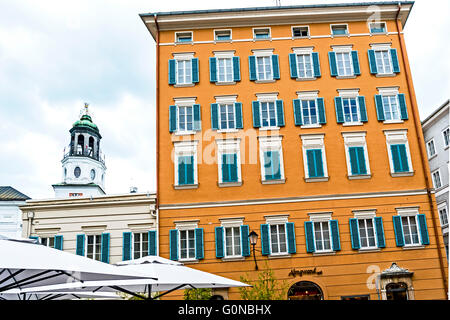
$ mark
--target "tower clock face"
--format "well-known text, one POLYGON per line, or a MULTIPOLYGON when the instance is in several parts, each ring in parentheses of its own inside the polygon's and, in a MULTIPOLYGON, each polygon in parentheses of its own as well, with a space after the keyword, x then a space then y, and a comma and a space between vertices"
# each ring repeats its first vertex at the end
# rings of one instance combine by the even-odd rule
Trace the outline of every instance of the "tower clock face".
POLYGON ((80 167, 76 167, 74 170, 74 174, 76 178, 79 178, 81 174, 81 171, 80 167))
POLYGON ((95 170, 93 169, 91 169, 90 174, 91 180, 94 180, 96 175, 95 170))

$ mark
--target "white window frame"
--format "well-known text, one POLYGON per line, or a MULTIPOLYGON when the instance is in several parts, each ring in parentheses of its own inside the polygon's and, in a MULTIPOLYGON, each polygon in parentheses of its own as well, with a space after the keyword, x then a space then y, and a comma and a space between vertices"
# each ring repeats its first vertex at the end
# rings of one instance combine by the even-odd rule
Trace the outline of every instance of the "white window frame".
MULTIPOLYGON (((371 44, 370 45, 372 50, 376 52, 387 51, 389 62, 389 67, 391 72, 382 72, 380 71, 384 71, 385 67, 383 65, 383 70, 380 69, 380 67, 377 62, 376 55, 375 53, 375 62, 377 66, 377 77, 384 77, 395 76, 393 63, 392 58, 390 51, 392 47, 391 48, 391 43, 373 43, 371 44)), ((384 65, 384 59, 383 61, 382 59, 383 63, 384 65)))
POLYGON ((328 181, 329 179, 327 165, 327 159, 325 150, 324 139, 325 134, 301 134, 300 137, 302 141, 302 149, 304 170, 305 180, 307 182, 319 182, 328 181), (322 152, 322 161, 323 165, 324 177, 309 177, 309 173, 307 159, 307 149, 320 149, 322 152))
POLYGON ((187 189, 198 188, 198 166, 197 151, 198 141, 177 141, 173 142, 174 146, 173 150, 174 174, 174 189, 187 189), (190 185, 178 185, 178 160, 180 156, 194 156, 194 166, 193 164, 194 172, 194 184, 190 185))
POLYGON ((242 185, 241 162, 240 144, 241 138, 236 138, 234 139, 216 139, 217 149, 218 178, 218 183, 219 187, 240 186, 242 185), (222 175, 222 154, 235 153, 237 156, 237 168, 238 182, 223 182, 222 175))
POLYGON ((339 23, 335 24, 330 24, 330 33, 332 37, 350 37, 350 34, 349 27, 348 23, 339 23), (338 35, 340 34, 336 35, 333 32, 333 27, 342 27, 340 26, 345 26, 346 28, 346 34, 338 35))
POLYGON ((271 33, 271 28, 269 27, 254 27, 253 29, 252 27, 253 41, 269 40, 272 40, 271 33), (263 30, 268 30, 268 38, 256 38, 256 34, 263 30))
POLYGON ((301 25, 299 26, 291 26, 291 29, 292 39, 306 39, 306 38, 310 39, 311 35, 310 34, 310 29, 309 25, 301 25), (307 36, 294 36, 294 29, 296 28, 306 28, 307 30, 307 36))
POLYGON ((382 98, 382 102, 383 114, 386 118, 385 108, 383 98, 386 97, 390 97, 394 96, 396 100, 397 108, 397 112, 400 118, 396 119, 386 120, 383 121, 384 124, 389 124, 402 123, 405 121, 401 119, 401 115, 400 104, 398 98, 399 91, 399 87, 377 87, 378 92, 381 96, 382 98))
POLYGON ((296 47, 292 48, 294 55, 295 53, 296 61, 297 75, 297 80, 315 80, 316 78, 314 74, 314 62, 312 57, 313 49, 314 51, 314 46, 311 46, 307 47, 296 47), (300 76, 299 63, 298 64, 299 55, 305 56, 309 56, 310 64, 311 67, 309 71, 310 71, 311 75, 310 77, 306 76, 307 72, 305 67, 305 76, 303 77, 300 76))
POLYGON ((316 91, 298 91, 296 92, 297 96, 300 101, 300 106, 301 110, 300 111, 300 115, 302 119, 302 124, 301 128, 319 128, 323 126, 319 122, 319 112, 317 102, 319 90, 314 90, 316 91), (303 100, 308 101, 314 100, 315 101, 317 116, 317 123, 315 124, 304 124, 303 110, 302 101, 305 101, 303 100))
MULTIPOLYGON (((255 83, 269 83, 274 82, 277 80, 273 79, 274 72, 272 62, 272 57, 274 49, 252 49, 253 55, 255 58, 256 79, 255 83), (269 64, 270 68, 271 78, 265 79, 266 78, 262 79, 259 78, 258 65, 258 58, 262 58, 260 57, 268 57, 269 59, 269 64)), ((264 72, 264 78, 266 75, 264 70, 264 72)))
POLYGON ((194 129, 195 126, 194 121, 195 123, 194 116, 194 111, 193 106, 196 101, 196 97, 191 97, 193 98, 173 98, 175 102, 175 104, 177 108, 176 116, 177 130, 175 131, 175 135, 189 135, 197 133, 194 129), (180 126, 179 111, 180 107, 192 107, 192 130, 179 130, 180 126))
MULTIPOLYGON (((230 260, 244 260, 245 258, 242 254, 242 240, 240 230, 241 232, 240 228, 244 223, 244 218, 220 218, 221 223, 221 227, 223 227, 223 240, 224 252, 224 256, 222 259, 223 261, 230 260), (240 243, 239 241, 240 253, 239 255, 233 254, 233 255, 229 255, 228 256, 227 251, 226 228, 238 228, 240 243)), ((233 253, 234 253, 235 249, 233 245, 233 253)), ((234 241, 234 236, 232 241, 233 243, 234 241)))
POLYGON ((260 162, 261 184, 272 184, 285 183, 284 165, 282 143, 282 136, 258 136, 259 144, 259 154, 260 162), (280 174, 281 178, 278 180, 265 180, 264 163, 264 151, 279 151, 280 160, 280 174))
POLYGON ((213 30, 214 36, 214 41, 217 42, 232 42, 233 37, 232 36, 232 29, 215 29, 213 30), (218 33, 220 33, 221 32, 229 32, 230 36, 230 39, 217 39, 218 33))
POLYGON ((378 22, 372 22, 368 23, 368 28, 371 35, 383 35, 388 33, 387 24, 386 22, 382 21, 378 22), (372 25, 374 25, 375 24, 379 24, 377 25, 384 24, 384 27, 385 31, 383 32, 377 32, 373 33, 372 30, 372 25))
MULTIPOLYGON (((353 210, 354 218, 357 219, 358 232, 359 234, 360 247, 359 251, 379 251, 378 242, 377 232, 374 219, 376 216, 376 211, 375 209, 371 209, 369 210, 353 210), (373 246, 369 246, 363 247, 362 245, 360 228, 359 224, 359 220, 371 220, 373 228, 374 234, 375 245, 373 246)), ((367 224, 366 226, 366 232, 367 230, 367 224)))
POLYGON ((440 222, 442 228, 448 228, 449 224, 449 214, 447 204, 448 203, 444 202, 437 205, 438 209, 439 216, 440 222), (443 210, 445 210, 446 217, 445 215, 446 221, 443 221, 441 212, 443 210))
POLYGON ((233 59, 235 51, 236 50, 230 50, 228 51, 213 51, 215 57, 217 62, 216 64, 216 68, 217 80, 216 85, 235 84, 234 77, 233 59), (221 59, 225 59, 229 60, 231 67, 231 77, 230 79, 226 79, 226 71, 225 74, 225 79, 224 81, 220 81, 219 64, 219 60, 221 59))
POLYGON ((193 35, 193 31, 178 31, 174 33, 175 38, 174 41, 175 45, 180 44, 192 44, 194 42, 193 35), (191 41, 184 41, 186 42, 180 41, 182 42, 178 41, 178 39, 179 35, 186 34, 187 34, 190 33, 191 35, 191 41))
POLYGON ((435 145, 434 137, 426 142, 428 158, 429 160, 437 156, 436 147, 436 143, 435 145), (433 149, 433 153, 431 152, 430 147, 431 145, 433 149))
MULTIPOLYGON (((195 251, 196 247, 195 230, 197 227, 198 229, 198 224, 199 220, 194 220, 190 221, 174 221, 175 226, 175 230, 176 228, 178 232, 178 253, 179 261, 184 262, 194 262, 199 260, 195 258, 196 254, 195 251), (182 258, 181 255, 181 231, 185 232, 189 231, 193 231, 194 233, 194 256, 193 258, 189 258, 189 254, 187 254, 188 258, 182 258)), ((187 252, 189 252, 188 239, 189 239, 187 236, 187 252)))
POLYGON ((264 93, 258 94, 257 92, 256 97, 257 95, 257 101, 261 102, 260 103, 259 114, 261 121, 261 125, 259 129, 260 131, 267 130, 278 130, 281 128, 277 126, 278 122, 278 115, 276 109, 276 100, 278 100, 278 93, 264 93), (263 127, 262 107, 262 103, 272 103, 274 104, 275 112, 275 121, 276 125, 274 126, 270 126, 270 120, 269 122, 269 126, 267 126, 263 127))
MULTIPOLYGON (((314 242, 315 250, 314 254, 334 254, 332 239, 331 233, 330 222, 328 221, 332 220, 332 212, 321 212, 319 213, 311 213, 307 214, 310 216, 310 221, 313 222, 313 226, 314 242), (325 221, 328 225, 328 238, 330 246, 330 248, 328 249, 317 250, 317 245, 316 228, 315 223, 325 223, 325 221)), ((321 232, 322 236, 322 242, 324 242, 323 233, 324 232, 321 232)))
MULTIPOLYGON (((274 215, 272 216, 264 216, 269 227, 269 232, 268 230, 269 235, 270 255, 270 256, 274 257, 285 256, 290 256, 289 252, 288 251, 288 241, 286 224, 288 221, 289 215, 274 215), (281 224, 284 228, 285 234, 285 251, 281 251, 274 253, 272 249, 273 248, 272 243, 272 239, 271 226, 276 226, 280 226, 281 224)), ((280 249, 280 235, 279 231, 277 227, 277 237, 278 249, 280 249)))
POLYGON ((360 115, 360 111, 359 98, 358 100, 359 94, 359 89, 337 89, 338 93, 339 93, 339 97, 343 99, 342 102, 343 102, 344 99, 354 99, 356 103, 357 112, 356 113, 357 117, 357 121, 349 121, 351 122, 345 121, 344 105, 342 104, 342 109, 343 107, 342 114, 343 112, 344 121, 343 126, 361 126, 364 124, 361 122, 360 115))
MULTIPOLYGON (((172 53, 173 56, 175 60, 175 74, 176 82, 174 86, 177 87, 188 87, 193 86, 195 85, 192 80, 192 60, 194 57, 195 53, 193 52, 185 52, 181 53, 172 53), (191 67, 191 80, 190 82, 186 82, 180 83, 178 80, 178 65, 180 61, 190 61, 191 67)), ((185 70, 184 71, 186 74, 185 70)))
POLYGON ((442 131, 442 136, 444 148, 445 149, 449 148, 450 142, 450 128, 448 127, 447 127, 443 130, 442 131), (445 134, 446 130, 449 134, 447 136, 448 138, 446 143, 445 137, 445 134))
POLYGON ((398 130, 383 130, 386 138, 386 142, 388 158, 389 163, 390 167, 390 173, 392 177, 414 176, 414 170, 412 164, 410 149, 408 140, 407 135, 407 129, 402 129, 398 130), (409 172, 397 172, 399 173, 394 172, 394 168, 392 155, 391 150, 391 146, 397 144, 404 144, 406 148, 407 160, 408 160, 409 172))
MULTIPOLYGON (((236 128, 236 114, 235 110, 233 110, 235 128, 231 128, 223 129, 221 127, 221 120, 220 105, 233 105, 233 109, 234 105, 237 101, 237 95, 227 95, 225 96, 215 96, 215 103, 218 104, 218 122, 219 128, 216 132, 222 133, 226 133, 237 132, 240 130, 236 128)), ((228 125, 228 120, 227 122, 227 127, 228 125)))
POLYGON ((148 232, 149 231, 133 230, 135 231, 131 231, 132 237, 132 250, 131 252, 134 260, 135 259, 142 258, 143 257, 148 256, 149 243, 148 232), (139 240, 140 248, 140 256, 137 258, 136 258, 135 253, 135 236, 136 234, 140 234, 140 242, 139 240), (145 253, 143 250, 143 244, 144 242, 142 238, 143 234, 147 236, 147 250, 145 253))
POLYGON ((370 166, 367 143, 366 142, 366 132, 341 132, 344 140, 345 153, 346 157, 347 169, 347 176, 349 180, 358 179, 370 179, 372 175, 371 173, 370 166), (351 165, 349 151, 349 147, 363 147, 364 150, 365 164, 367 170, 367 174, 357 175, 352 175, 351 170, 351 165))
MULTIPOLYGON (((337 79, 343 79, 356 78, 356 76, 354 73, 353 59, 352 56, 353 45, 332 45, 331 47, 334 53, 335 51, 336 55, 336 59, 337 79), (351 72, 351 74, 340 74, 339 69, 340 71, 338 60, 338 54, 348 54, 349 56, 349 65, 351 72)), ((344 70, 347 69, 345 63, 344 65, 344 70)))
POLYGON ((39 241, 40 243, 41 244, 47 247, 54 248, 55 248, 55 240, 54 236, 47 236, 43 237, 40 237, 39 241), (46 241, 48 242, 44 244, 44 239, 48 240, 46 241), (53 242, 53 244, 50 243, 53 242))
POLYGON ((102 246, 102 234, 96 233, 86 233, 85 236, 85 249, 84 247, 85 257, 98 261, 101 261, 102 259, 102 250, 101 252, 102 246), (94 241, 93 248, 93 257, 89 257, 88 254, 88 247, 89 237, 93 237, 94 241), (96 244, 97 246, 96 239, 98 236, 100 240, 100 253, 97 252, 96 249, 96 244), (96 259, 96 255, 99 254, 99 258, 100 259, 96 259))
POLYGON ((433 185, 435 189, 439 189, 443 186, 442 184, 442 180, 440 170, 439 168, 433 171, 432 170, 431 176, 432 174, 433 185), (437 181, 436 177, 439 178, 438 181, 437 181), (439 182, 439 186, 438 184, 437 182, 439 182))
MULTIPOLYGON (((403 224, 403 217, 414 217, 417 230, 418 238, 418 243, 414 243, 406 244, 406 238, 405 241, 404 248, 408 249, 409 248, 423 248, 422 242, 422 238, 420 230, 420 228, 417 217, 419 213, 419 208, 417 207, 408 207, 404 208, 395 208, 397 212, 397 215, 401 217, 402 230, 405 238, 405 234, 403 224)), ((410 233, 411 239, 412 241, 412 233, 410 233)), ((412 230, 409 227, 410 231, 412 230)))

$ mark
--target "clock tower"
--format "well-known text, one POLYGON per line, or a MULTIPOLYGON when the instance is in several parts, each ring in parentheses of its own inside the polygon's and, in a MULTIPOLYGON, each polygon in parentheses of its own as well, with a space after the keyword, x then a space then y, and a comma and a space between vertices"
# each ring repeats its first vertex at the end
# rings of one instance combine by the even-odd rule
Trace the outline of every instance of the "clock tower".
POLYGON ((100 145, 101 136, 97 125, 93 123, 91 116, 88 109, 88 105, 86 102, 79 120, 75 122, 70 130, 70 144, 64 151, 64 155, 62 161, 62 171, 63 179, 61 183, 53 185, 56 198, 79 197, 84 197, 104 195, 104 183, 106 167, 105 165, 104 156, 101 152, 100 145))

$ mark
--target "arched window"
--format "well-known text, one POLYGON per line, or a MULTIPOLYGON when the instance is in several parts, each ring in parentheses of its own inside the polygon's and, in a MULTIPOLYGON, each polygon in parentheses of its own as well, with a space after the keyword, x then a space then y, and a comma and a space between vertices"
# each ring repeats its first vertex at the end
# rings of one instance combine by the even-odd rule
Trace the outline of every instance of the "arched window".
POLYGON ((89 139, 88 156, 89 156, 93 157, 94 155, 94 143, 95 141, 93 137, 91 136, 89 139))
POLYGON ((398 282, 400 283, 391 283, 387 285, 386 286, 386 296, 387 300, 408 300, 407 293, 408 286, 404 283, 402 282, 398 282))
POLYGON ((76 152, 78 154, 83 154, 84 144, 84 136, 80 134, 78 137, 77 143, 77 147, 76 152))
POLYGON ((288 292, 288 300, 323 300, 323 295, 322 291, 320 287, 314 283, 309 281, 300 281, 291 286, 288 292))

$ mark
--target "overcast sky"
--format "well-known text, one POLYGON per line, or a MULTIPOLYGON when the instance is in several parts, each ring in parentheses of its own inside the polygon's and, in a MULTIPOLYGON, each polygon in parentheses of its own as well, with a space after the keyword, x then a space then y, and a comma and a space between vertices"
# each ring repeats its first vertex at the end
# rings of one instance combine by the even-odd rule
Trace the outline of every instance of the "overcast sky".
MULTIPOLYGON (((64 147, 69 143, 69 130, 78 117, 85 101, 89 103, 91 114, 103 137, 101 146, 106 156, 106 192, 114 194, 128 192, 130 186, 137 186, 140 192, 155 191, 155 43, 137 14, 146 12, 263 6, 275 5, 276 0, 228 0, 224 6, 221 2, 206 1, 92 0, 67 1, 55 0, 0 0, 0 185, 10 185, 34 199, 54 197, 52 184, 62 182, 61 161, 64 147)), ((417 0, 405 28, 407 49, 422 120, 450 97, 449 20, 450 0, 417 0)), ((281 0, 282 5, 355 2, 359 1, 308 0, 296 1, 281 0)))

